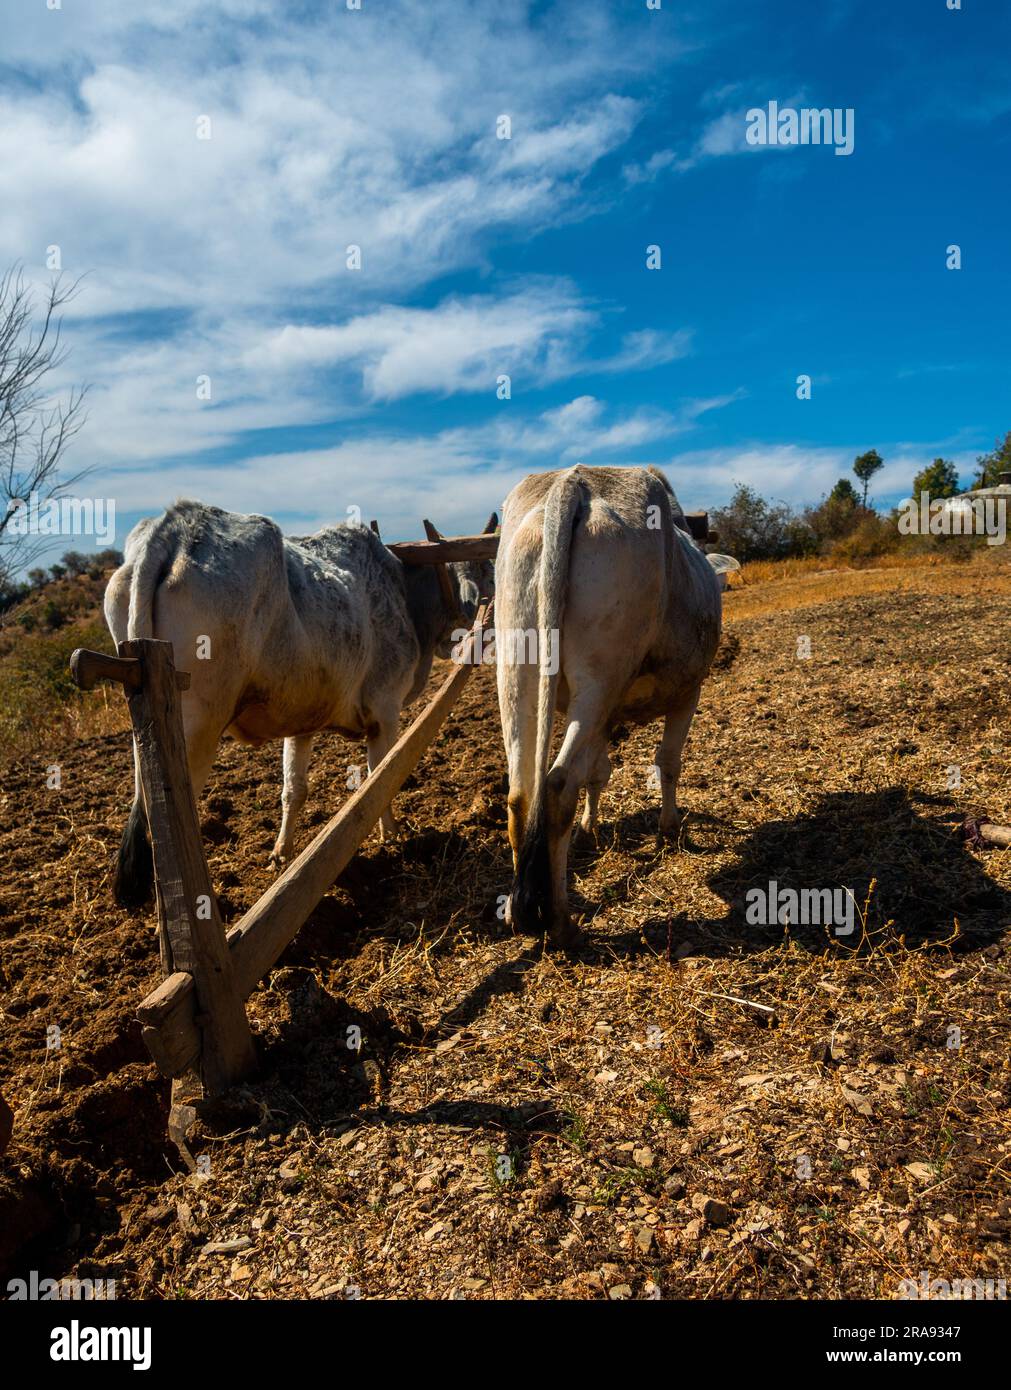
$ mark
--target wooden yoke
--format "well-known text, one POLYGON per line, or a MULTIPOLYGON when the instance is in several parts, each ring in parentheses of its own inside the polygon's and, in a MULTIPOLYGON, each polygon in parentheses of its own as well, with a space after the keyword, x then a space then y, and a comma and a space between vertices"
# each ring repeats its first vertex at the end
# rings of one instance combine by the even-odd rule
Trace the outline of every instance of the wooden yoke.
POLYGON ((443 538, 437 541, 428 540, 422 541, 394 542, 387 545, 387 549, 405 564, 438 564, 451 562, 493 560, 497 552, 500 537, 490 532, 476 536, 443 538))

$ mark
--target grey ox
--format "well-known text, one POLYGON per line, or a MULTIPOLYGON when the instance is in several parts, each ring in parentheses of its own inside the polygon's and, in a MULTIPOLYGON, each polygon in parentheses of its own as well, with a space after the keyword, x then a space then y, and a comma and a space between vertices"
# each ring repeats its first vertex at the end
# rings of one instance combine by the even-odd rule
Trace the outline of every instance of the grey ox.
MULTIPOLYGON (((105 617, 114 639, 158 638, 172 642, 176 667, 191 672, 191 685, 180 699, 193 794, 199 798, 223 733, 253 745, 284 738, 282 821, 271 859, 279 865, 291 856, 298 817, 307 796, 307 771, 314 734, 326 729, 367 740, 368 768, 372 772, 396 739, 401 709, 423 689, 435 654, 450 655, 452 630, 475 615, 480 593, 491 587, 491 563, 447 564, 454 604, 447 603, 432 565, 405 565, 387 549, 375 532, 359 525, 337 525, 301 539, 285 538, 275 523, 262 516, 236 514, 182 499, 158 518, 141 521, 127 538, 124 564, 111 578, 105 596, 105 617)), ((135 749, 135 797, 120 848, 114 893, 123 906, 140 907, 152 894, 153 868, 135 749)), ((392 837, 397 826, 390 810, 382 817, 381 834, 392 837)))
POLYGON ((577 467, 528 476, 506 498, 496 569, 496 636, 498 693, 508 768, 508 823, 515 875, 506 915, 520 931, 549 933, 561 945, 576 939, 567 908, 567 855, 580 788, 587 789, 582 828, 595 836, 600 795, 611 773, 606 742, 615 725, 665 719, 663 734, 656 751, 662 796, 660 834, 669 837, 677 828, 676 794, 682 747, 719 642, 726 572, 740 567, 731 557, 704 554, 690 537, 682 511, 666 478, 656 468, 577 467), (555 709, 567 716, 561 748, 549 767, 555 709), (528 660, 529 646, 516 637, 533 631, 539 635, 537 662, 528 660))

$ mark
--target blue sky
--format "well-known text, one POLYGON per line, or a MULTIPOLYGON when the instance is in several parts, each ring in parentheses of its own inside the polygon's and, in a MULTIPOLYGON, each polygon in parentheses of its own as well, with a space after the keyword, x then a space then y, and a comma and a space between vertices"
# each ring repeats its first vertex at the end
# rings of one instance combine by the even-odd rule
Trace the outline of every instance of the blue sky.
POLYGON ((89 382, 89 418, 68 462, 93 469, 83 492, 117 500, 120 546, 131 523, 184 495, 274 516, 293 533, 345 518, 350 507, 379 520, 386 539, 419 535, 423 514, 448 531, 472 531, 525 473, 575 463, 654 463, 666 468, 685 507, 718 506, 740 480, 797 505, 816 500, 870 446, 887 460, 873 496, 882 505, 906 495, 914 472, 938 453, 955 461, 966 484, 976 456, 1009 428, 1009 221, 1011 7, 997 1, 808 0, 537 4, 430 0, 282 5, 271 0, 65 1, 65 9, 0 0, 0 258, 44 282, 46 248, 57 244, 66 274, 87 274, 68 319, 64 384, 89 382), (846 157, 827 146, 761 147, 746 143, 747 111, 776 100, 781 108, 853 108, 854 150, 846 157), (346 268, 348 244, 361 246, 362 270, 346 268), (661 246, 662 269, 646 269, 648 245, 661 246), (963 269, 945 268, 950 244, 961 247, 963 269), (811 375, 811 400, 797 400, 796 380, 811 375), (511 376, 511 400, 497 399, 499 375, 511 376), (500 116, 510 117, 511 139, 495 137, 500 116), (211 400, 197 399, 200 376, 210 377, 211 400), (210 140, 196 138, 199 117, 210 117, 210 140))

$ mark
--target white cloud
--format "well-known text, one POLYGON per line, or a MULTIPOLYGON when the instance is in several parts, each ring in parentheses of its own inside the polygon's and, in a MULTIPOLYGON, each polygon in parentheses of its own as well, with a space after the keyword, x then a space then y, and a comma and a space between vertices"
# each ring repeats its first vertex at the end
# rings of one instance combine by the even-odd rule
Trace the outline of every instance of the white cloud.
POLYGON ((624 143, 639 117, 638 103, 616 90, 637 64, 639 78, 670 55, 671 47, 624 33, 619 44, 605 8, 579 18, 559 12, 540 25, 484 7, 469 9, 435 0, 358 13, 328 6, 295 14, 279 3, 128 5, 88 6, 87 23, 76 6, 19 16, 5 37, 5 59, 38 71, 41 83, 10 86, 0 95, 0 256, 41 270, 46 247, 58 243, 69 272, 91 271, 77 313, 182 306, 201 314, 295 297, 311 306, 317 289, 347 312, 377 290, 387 299, 459 267, 481 264, 488 235, 502 229, 538 230, 585 213, 580 181, 599 159, 624 143), (345 246, 362 246, 362 271, 345 269, 345 246), (496 118, 510 113, 514 138, 496 140, 496 118), (197 140, 196 121, 209 116, 211 139, 197 140))
POLYGON ((364 394, 370 401, 388 401, 419 392, 449 393, 485 390, 493 394, 498 374, 522 374, 529 388, 555 379, 571 371, 570 347, 594 326, 598 316, 583 305, 571 286, 545 283, 502 296, 453 297, 429 309, 387 306, 334 327, 288 325, 253 345, 245 354, 246 365, 282 370, 356 363, 361 371, 364 394))
POLYGON ((488 246, 499 236, 527 237, 593 211, 584 176, 628 139, 642 112, 622 88, 669 63, 681 51, 670 27, 622 25, 606 4, 533 10, 414 0, 349 12, 341 5, 291 9, 277 0, 180 0, 170 7, 148 0, 103 0, 103 5, 20 6, 5 31, 4 59, 26 75, 0 90, 0 264, 18 260, 40 281, 48 248, 58 246, 67 275, 87 274, 67 317, 65 381, 90 381, 88 426, 76 444, 74 462, 173 470, 176 460, 235 445, 245 432, 341 422, 416 393, 494 392, 495 376, 507 371, 526 391, 581 374, 638 370, 674 360, 689 349, 685 332, 630 332, 609 355, 594 344, 608 311, 565 282, 518 282, 477 295, 445 294, 430 308, 412 303, 427 286, 459 271, 487 269, 488 246), (362 248, 362 271, 347 269, 345 250, 352 242, 362 248), (512 118, 512 140, 495 139, 499 115, 512 118), (212 400, 197 400, 196 378, 211 377, 212 400), (201 116, 210 117, 210 140, 196 138, 201 116))
POLYGON ((665 169, 677 168, 679 163, 676 151, 666 147, 651 155, 649 159, 642 163, 630 163, 623 167, 622 174, 627 184, 653 183, 665 169))
POLYGON ((156 511, 180 496, 191 496, 239 512, 255 511, 279 517, 288 531, 311 529, 345 518, 347 507, 358 506, 367 517, 376 516, 387 539, 416 535, 420 516, 429 515, 446 531, 464 531, 478 524, 514 484, 531 471, 568 466, 577 461, 627 463, 636 450, 688 430, 704 410, 716 408, 720 401, 690 402, 674 413, 646 407, 618 412, 596 397, 584 395, 536 414, 521 414, 515 402, 501 402, 495 416, 480 425, 441 430, 431 435, 380 433, 346 439, 333 447, 250 454, 224 466, 182 456, 146 474, 132 467, 108 468, 102 475, 120 514, 156 511))

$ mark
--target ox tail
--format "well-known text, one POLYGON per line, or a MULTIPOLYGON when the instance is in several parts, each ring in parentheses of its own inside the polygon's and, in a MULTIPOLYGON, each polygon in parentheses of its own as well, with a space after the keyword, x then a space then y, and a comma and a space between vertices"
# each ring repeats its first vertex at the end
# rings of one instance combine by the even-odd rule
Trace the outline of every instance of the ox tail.
POLYGON ((151 900, 154 883, 154 865, 142 797, 137 794, 124 828, 118 854, 114 884, 114 894, 117 904, 129 910, 140 910, 151 900))
MULTIPOLYGON (((128 910, 141 910, 151 899, 154 886, 154 864, 138 769, 135 776, 135 796, 120 842, 114 881, 114 896, 117 903, 128 910)), ((133 561, 130 583, 127 635, 129 640, 154 637, 153 609, 155 593, 175 553, 167 514, 149 532, 139 553, 133 561)), ((138 754, 134 748, 135 766, 138 754)))
POLYGON ((557 935, 561 923, 567 922, 566 902, 555 903, 550 849, 553 839, 563 830, 556 810, 566 779, 565 769, 548 770, 556 701, 558 672, 551 672, 550 652, 561 653, 561 634, 568 583, 572 535, 583 501, 583 487, 576 468, 566 472, 552 487, 545 500, 537 602, 539 675, 537 705, 535 781, 523 841, 519 852, 512 901, 513 922, 520 930, 534 934, 550 930, 557 935))
POLYGON ((174 539, 170 513, 166 513, 154 526, 145 538, 143 548, 135 560, 131 578, 127 635, 130 640, 154 637, 153 609, 155 592, 166 573, 174 553, 174 539))

